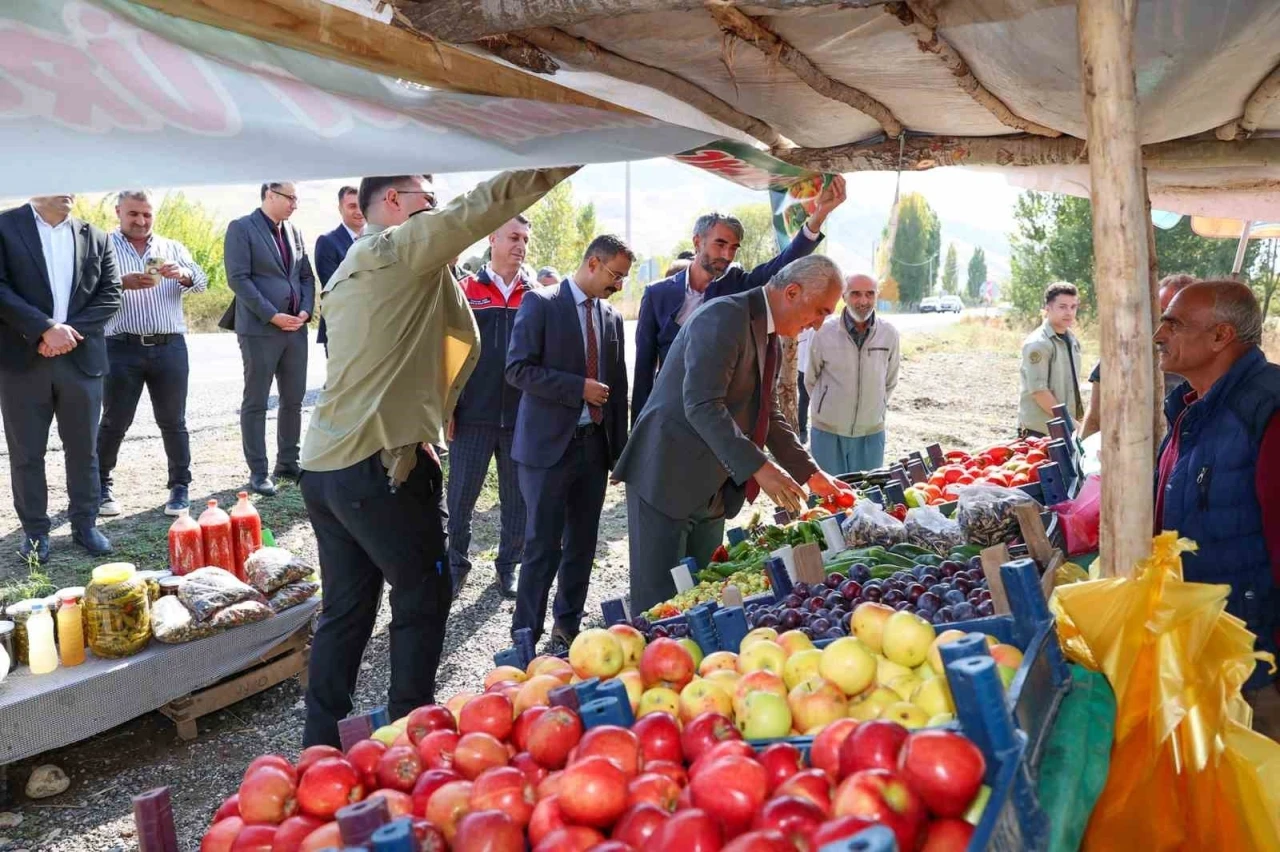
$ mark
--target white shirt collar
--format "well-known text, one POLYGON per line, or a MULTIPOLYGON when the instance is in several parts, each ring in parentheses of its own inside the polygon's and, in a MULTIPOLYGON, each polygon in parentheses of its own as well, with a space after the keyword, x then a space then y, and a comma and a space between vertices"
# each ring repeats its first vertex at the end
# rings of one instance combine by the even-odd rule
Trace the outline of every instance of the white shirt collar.
POLYGON ((70 216, 65 217, 58 225, 51 225, 45 221, 33 204, 28 204, 36 220, 37 225, 41 225, 52 230, 66 227, 69 229, 71 226, 70 222, 71 218, 70 216))
POLYGON ((343 222, 342 225, 347 232, 351 238, 353 242, 360 237, 362 232, 357 232, 353 230, 343 222))
POLYGON ((764 291, 766 308, 767 328, 767 334, 775 334, 775 324, 769 300, 768 298, 767 285, 764 291))

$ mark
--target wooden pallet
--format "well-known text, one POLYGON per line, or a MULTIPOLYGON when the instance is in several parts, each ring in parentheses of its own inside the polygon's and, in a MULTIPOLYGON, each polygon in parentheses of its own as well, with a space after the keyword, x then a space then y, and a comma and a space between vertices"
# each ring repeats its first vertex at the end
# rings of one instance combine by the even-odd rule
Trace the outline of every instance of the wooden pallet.
POLYGON ((187 742, 198 736, 197 719, 226 708, 248 697, 255 695, 296 675, 302 687, 306 688, 310 646, 310 624, 307 623, 244 669, 214 684, 172 701, 159 708, 159 712, 175 723, 179 738, 187 742))

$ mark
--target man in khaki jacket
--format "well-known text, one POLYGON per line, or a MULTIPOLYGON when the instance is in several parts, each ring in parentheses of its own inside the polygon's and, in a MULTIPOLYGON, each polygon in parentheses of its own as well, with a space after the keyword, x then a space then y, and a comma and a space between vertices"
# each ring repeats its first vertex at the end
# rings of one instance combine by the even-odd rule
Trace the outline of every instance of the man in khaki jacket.
POLYGON ((858 274, 848 277, 844 292, 845 310, 827 320, 812 338, 804 379, 810 402, 810 447, 815 461, 823 470, 832 475, 875 469, 884 464, 885 422, 888 401, 897 383, 900 360, 899 333, 893 326, 875 315, 878 285, 870 276, 858 274))
POLYGON ((1052 410, 1057 404, 1065 404, 1070 415, 1078 425, 1085 414, 1080 391, 1080 373, 1081 345, 1071 331, 1075 323, 1079 304, 1078 290, 1069 282, 1054 282, 1046 288, 1044 299, 1044 322, 1025 339, 1022 350, 1021 369, 1021 394, 1019 408, 1019 435, 1045 436, 1048 432, 1047 421, 1053 417, 1052 410))
POLYGON ((312 646, 304 744, 340 745, 337 722, 348 714, 363 652, 374 627, 384 579, 391 587, 389 712, 395 719, 434 699, 434 683, 451 602, 441 467, 432 445, 443 444, 447 421, 480 355, 476 321, 449 267, 459 253, 541 198, 577 167, 503 173, 437 211, 429 177, 420 175, 365 178, 359 188, 359 202, 368 226, 323 288, 323 307, 333 354, 327 362, 327 375, 303 445, 301 488, 319 548, 324 604, 312 646))

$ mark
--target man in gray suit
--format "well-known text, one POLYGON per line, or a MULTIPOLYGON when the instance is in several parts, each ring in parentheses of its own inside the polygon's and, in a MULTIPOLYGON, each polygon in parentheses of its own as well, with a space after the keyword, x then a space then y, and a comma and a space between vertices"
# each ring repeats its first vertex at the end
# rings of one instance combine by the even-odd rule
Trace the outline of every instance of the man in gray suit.
POLYGON ((665 365, 614 470, 614 480, 627 482, 632 612, 642 612, 676 593, 669 571, 686 551, 704 567, 722 538, 725 517, 736 515, 744 502, 763 492, 784 508, 798 509, 807 498, 800 484, 825 497, 850 487, 820 470, 783 417, 774 392, 780 360, 778 336, 794 338, 806 328, 817 328, 833 312, 841 293, 842 277, 835 263, 822 256, 808 256, 786 265, 763 287, 707 303, 692 314, 675 339, 665 365), (765 456, 765 447, 778 459, 776 463, 765 456))
POLYGON ((250 472, 250 489, 268 497, 277 491, 268 473, 265 434, 266 409, 272 381, 276 382, 279 396, 276 464, 272 475, 296 480, 301 472, 298 462, 302 402, 306 386, 308 342, 306 325, 314 309, 314 275, 301 233, 287 221, 297 206, 296 188, 292 182, 272 182, 261 185, 261 208, 229 224, 224 243, 224 261, 229 285, 236 297, 219 324, 236 332, 243 358, 244 388, 241 410, 242 447, 250 472))

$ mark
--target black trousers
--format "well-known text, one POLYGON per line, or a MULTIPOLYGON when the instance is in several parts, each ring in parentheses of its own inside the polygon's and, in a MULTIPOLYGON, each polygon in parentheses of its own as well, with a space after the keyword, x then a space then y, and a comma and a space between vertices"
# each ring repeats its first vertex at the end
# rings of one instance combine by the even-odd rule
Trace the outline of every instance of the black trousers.
POLYGON ((156 423, 160 430, 168 464, 168 488, 191 483, 189 435, 185 420, 189 373, 188 352, 183 335, 170 335, 164 344, 150 345, 114 338, 107 338, 109 370, 104 383, 103 411, 97 439, 101 484, 110 487, 121 444, 133 421, 144 385, 148 391, 156 423))
POLYGON ((97 519, 100 496, 96 434, 102 406, 103 378, 87 376, 68 355, 51 358, 38 357, 24 370, 0 369, 0 406, 8 451, 15 511, 28 538, 47 534, 50 529, 45 461, 50 426, 56 416, 64 453, 69 507, 68 515, 73 528, 93 527, 97 519))
POLYGON ((548 469, 517 464, 520 486, 527 509, 524 556, 519 576, 512 630, 531 627, 535 641, 542 636, 552 581, 557 581, 557 593, 552 611, 557 630, 569 637, 576 636, 583 616, 608 478, 608 449, 603 430, 595 429, 590 435, 572 438, 561 460, 548 469))
POLYGON ((808 425, 810 398, 804 380, 804 375, 802 371, 799 376, 798 387, 798 416, 799 434, 802 439, 806 438, 808 433, 808 425))
POLYGON ((272 381, 276 382, 278 394, 277 441, 276 469, 291 467, 298 463, 301 426, 301 408, 306 389, 308 346, 307 331, 305 327, 295 332, 262 335, 240 335, 238 339, 242 354, 244 377, 244 389, 240 414, 243 452, 251 474, 266 476, 269 469, 265 437, 266 414, 272 381))
POLYGON ((448 568, 441 468, 431 457, 419 448, 416 466, 404 484, 392 492, 378 454, 350 467, 332 472, 303 472, 300 489, 318 542, 323 596, 322 611, 312 644, 307 695, 304 745, 340 745, 337 722, 349 714, 362 656, 374 628, 384 580, 390 585, 390 681, 388 709, 393 720, 419 706, 433 703, 435 679, 443 646, 451 600, 451 580, 448 568))

